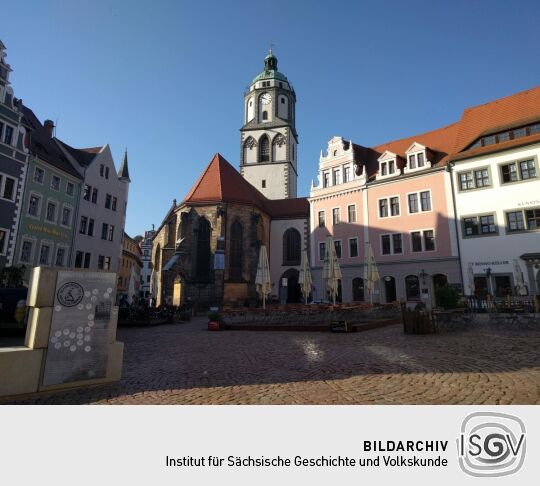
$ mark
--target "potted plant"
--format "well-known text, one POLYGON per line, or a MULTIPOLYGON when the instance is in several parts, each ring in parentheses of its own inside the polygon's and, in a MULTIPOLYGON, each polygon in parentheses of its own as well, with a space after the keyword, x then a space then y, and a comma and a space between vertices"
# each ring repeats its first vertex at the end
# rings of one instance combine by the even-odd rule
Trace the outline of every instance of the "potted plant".
POLYGON ((213 331, 218 331, 222 329, 222 318, 219 312, 215 311, 212 311, 208 313, 208 330, 213 331))

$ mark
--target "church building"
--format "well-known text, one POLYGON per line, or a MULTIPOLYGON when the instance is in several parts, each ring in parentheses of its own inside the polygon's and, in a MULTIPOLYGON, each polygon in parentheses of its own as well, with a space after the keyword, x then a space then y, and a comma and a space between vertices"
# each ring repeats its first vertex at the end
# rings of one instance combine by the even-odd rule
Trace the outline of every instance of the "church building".
POLYGON ((178 305, 190 300, 203 307, 225 304, 255 305, 258 299, 255 287, 255 280, 260 246, 265 245, 268 251, 271 273, 272 297, 283 302, 300 301, 300 291, 298 281, 301 252, 309 248, 309 204, 306 198, 297 198, 297 151, 298 137, 295 126, 295 92, 285 76, 277 70, 277 59, 271 51, 265 59, 264 70, 252 82, 246 93, 244 101, 244 124, 241 131, 240 173, 218 153, 213 158, 189 192, 179 204, 175 200, 155 234, 152 250, 153 273, 151 286, 157 305, 168 303, 178 305))

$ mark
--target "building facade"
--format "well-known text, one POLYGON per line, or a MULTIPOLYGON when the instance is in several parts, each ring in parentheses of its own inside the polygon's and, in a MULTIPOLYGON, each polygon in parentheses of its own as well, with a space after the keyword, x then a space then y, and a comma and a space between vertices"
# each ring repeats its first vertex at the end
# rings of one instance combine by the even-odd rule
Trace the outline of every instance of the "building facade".
POLYGON ((84 177, 79 197, 75 236, 73 247, 72 265, 76 268, 101 269, 119 271, 122 252, 122 243, 127 209, 128 195, 130 181, 128 168, 127 153, 125 154, 120 168, 117 172, 112 156, 109 145, 86 149, 75 149, 62 142, 58 142, 64 153, 72 163, 78 164, 84 177))
POLYGON ((137 300, 139 296, 141 287, 141 270, 142 266, 141 257, 141 250, 137 241, 124 232, 122 246, 122 255, 118 272, 117 289, 117 297, 120 302, 124 301, 131 304, 137 300))
POLYGON ((452 156, 450 165, 453 181, 453 191, 456 205, 459 240, 461 255, 461 270, 465 286, 465 294, 484 298, 487 294, 497 297, 540 295, 540 88, 535 88, 488 104, 466 110, 461 121, 456 144, 456 153, 452 156))
POLYGON ((139 296, 145 299, 151 299, 152 295, 152 241, 155 235, 155 230, 153 229, 145 232, 143 238, 139 243, 141 254, 141 286, 139 296))
POLYGON ((75 233, 75 219, 78 205, 82 176, 68 160, 53 137, 53 122, 47 119, 43 126, 29 107, 23 106, 24 118, 30 130, 28 140, 30 153, 22 206, 20 214, 14 261, 17 265, 26 266, 25 281, 29 278, 31 267, 41 266, 69 267, 71 263, 73 242, 75 233))
POLYGON ((14 265, 17 233, 23 202, 23 196, 28 164, 28 149, 26 145, 27 128, 23 118, 22 103, 14 97, 14 93, 9 81, 11 69, 5 60, 6 54, 4 45, 0 40, 0 268, 14 265))
POLYGON ((244 96, 244 123, 241 129, 241 145, 240 174, 268 199, 297 198, 297 154, 298 136, 296 131, 295 116, 296 94, 286 77, 277 70, 277 57, 270 51, 265 60, 264 71, 254 78, 244 96))

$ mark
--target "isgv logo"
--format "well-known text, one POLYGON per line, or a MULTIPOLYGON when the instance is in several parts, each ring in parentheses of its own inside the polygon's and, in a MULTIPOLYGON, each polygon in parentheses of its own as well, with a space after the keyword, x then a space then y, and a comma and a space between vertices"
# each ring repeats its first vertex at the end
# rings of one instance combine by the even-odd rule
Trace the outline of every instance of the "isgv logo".
POLYGON ((517 417, 507 414, 495 412, 476 412, 467 416, 462 423, 460 436, 457 440, 459 463, 462 470, 468 475, 478 477, 496 477, 505 476, 516 473, 522 466, 525 458, 526 446, 526 433, 523 421, 517 417))

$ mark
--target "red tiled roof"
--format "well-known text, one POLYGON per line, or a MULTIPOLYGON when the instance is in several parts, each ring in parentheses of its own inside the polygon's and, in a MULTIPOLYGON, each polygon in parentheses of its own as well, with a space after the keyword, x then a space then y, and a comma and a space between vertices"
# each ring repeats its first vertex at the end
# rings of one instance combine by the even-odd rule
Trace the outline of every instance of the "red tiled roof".
POLYGON ((206 203, 229 202, 254 205, 274 217, 309 216, 309 204, 306 198, 279 200, 269 200, 238 173, 236 169, 218 153, 213 158, 184 199, 183 203, 206 203))
MULTIPOLYGON (((521 92, 481 105, 466 109, 461 118, 453 152, 457 154, 461 152, 481 135, 485 135, 499 131, 501 127, 518 126, 520 122, 524 125, 540 118, 540 86, 521 92)), ((496 144, 490 146, 482 147, 481 153, 497 150, 496 144)), ((520 145, 524 140, 514 139, 508 146, 520 145)))

